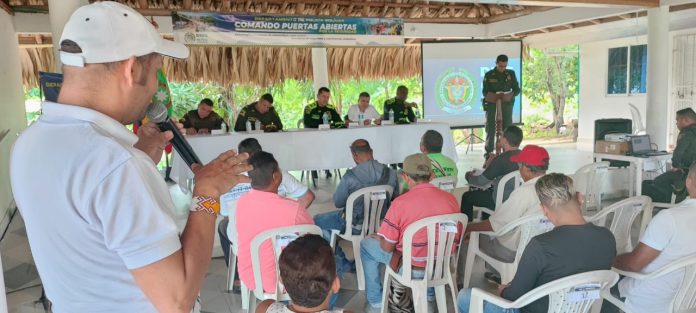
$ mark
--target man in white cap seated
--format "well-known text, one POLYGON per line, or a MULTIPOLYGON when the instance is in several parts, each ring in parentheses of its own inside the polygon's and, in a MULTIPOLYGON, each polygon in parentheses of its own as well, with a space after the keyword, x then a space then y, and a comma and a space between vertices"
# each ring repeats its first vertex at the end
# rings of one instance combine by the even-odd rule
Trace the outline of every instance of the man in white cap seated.
POLYGON ((174 206, 164 180, 155 167, 165 146, 173 136, 172 131, 161 132, 154 123, 144 124, 136 136, 123 126, 143 118, 157 87, 156 73, 162 67, 162 55, 185 59, 190 54, 184 45, 165 40, 141 14, 116 2, 104 1, 77 8, 67 23, 58 42, 65 80, 56 102, 43 102, 43 115, 17 139, 11 154, 10 174, 14 197, 24 220, 32 253, 48 298, 53 304, 52 312, 192 312, 210 262, 220 194, 249 178, 239 175, 252 167, 242 163, 248 157, 229 150, 204 166, 197 164, 193 166, 196 181, 187 224, 180 234, 173 217, 174 206))

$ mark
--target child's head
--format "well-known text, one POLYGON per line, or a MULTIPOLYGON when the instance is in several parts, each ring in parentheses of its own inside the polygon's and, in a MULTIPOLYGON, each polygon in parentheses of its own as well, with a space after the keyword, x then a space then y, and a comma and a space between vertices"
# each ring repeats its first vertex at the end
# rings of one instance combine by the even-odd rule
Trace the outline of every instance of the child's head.
POLYGON ((328 242, 318 235, 309 234, 300 237, 289 244, 282 252, 279 261, 279 268, 281 279, 293 303, 306 308, 316 308, 327 302, 332 290, 335 294, 340 288, 340 283, 336 276, 336 267, 333 251, 328 242))

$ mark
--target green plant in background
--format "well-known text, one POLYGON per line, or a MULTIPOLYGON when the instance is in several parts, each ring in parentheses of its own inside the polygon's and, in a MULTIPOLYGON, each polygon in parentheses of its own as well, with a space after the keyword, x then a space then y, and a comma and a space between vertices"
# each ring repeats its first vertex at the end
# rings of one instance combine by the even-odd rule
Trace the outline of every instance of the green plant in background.
MULTIPOLYGON (((542 108, 544 113, 551 111, 551 124, 545 127, 555 129, 555 133, 559 135, 561 127, 566 123, 564 117, 568 108, 577 116, 578 90, 578 72, 579 58, 577 44, 565 47, 547 51, 534 48, 529 49, 529 57, 524 61, 522 94, 532 102, 528 105, 533 108, 542 108)), ((529 123, 526 117, 525 124, 529 123)))

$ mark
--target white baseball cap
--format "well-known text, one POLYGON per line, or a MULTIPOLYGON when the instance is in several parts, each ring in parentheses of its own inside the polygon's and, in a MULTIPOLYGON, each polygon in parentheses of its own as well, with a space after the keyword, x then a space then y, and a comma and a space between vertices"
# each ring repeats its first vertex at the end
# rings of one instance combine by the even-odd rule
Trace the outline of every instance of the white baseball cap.
POLYGON ((64 51, 59 52, 62 64, 81 67, 90 63, 107 63, 125 60, 133 56, 137 57, 155 53, 181 59, 187 58, 189 54, 188 48, 183 44, 164 39, 149 21, 139 13, 129 7, 113 1, 104 1, 82 6, 74 12, 64 27, 59 44, 66 40, 70 40, 76 43, 81 49, 83 53, 71 53, 64 51))

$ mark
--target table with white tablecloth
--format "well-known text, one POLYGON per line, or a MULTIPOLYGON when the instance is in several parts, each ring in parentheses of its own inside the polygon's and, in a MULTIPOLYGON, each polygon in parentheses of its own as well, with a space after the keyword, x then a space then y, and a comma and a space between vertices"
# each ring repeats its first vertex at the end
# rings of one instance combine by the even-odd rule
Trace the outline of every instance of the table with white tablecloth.
MULTIPOLYGON (((350 168, 355 166, 348 146, 355 140, 362 138, 369 142, 374 152, 374 159, 386 164, 403 162, 406 156, 420 151, 420 140, 425 131, 432 129, 442 134, 444 140, 442 153, 456 161, 458 159, 449 125, 442 123, 419 123, 400 125, 371 126, 341 129, 320 130, 316 129, 292 129, 287 131, 272 133, 249 133, 243 132, 218 135, 199 135, 185 136, 203 164, 207 163, 226 150, 236 149, 240 141, 252 137, 257 139, 264 150, 273 154, 279 163, 281 169, 286 171, 328 169, 350 168)), ((180 157, 174 152, 170 177, 184 187, 190 182, 193 174, 180 157)))

